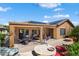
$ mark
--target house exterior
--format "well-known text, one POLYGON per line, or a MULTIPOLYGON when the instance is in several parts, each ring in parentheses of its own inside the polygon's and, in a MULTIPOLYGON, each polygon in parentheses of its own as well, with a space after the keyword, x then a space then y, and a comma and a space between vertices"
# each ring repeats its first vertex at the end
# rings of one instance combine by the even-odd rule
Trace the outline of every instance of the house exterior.
POLYGON ((39 39, 38 40, 40 40, 41 43, 45 39, 49 36, 50 38, 61 39, 64 38, 64 36, 66 36, 68 34, 68 32, 70 32, 73 28, 74 26, 69 19, 62 19, 62 20, 58 20, 58 21, 50 22, 50 23, 36 22, 36 21, 29 21, 29 22, 11 22, 9 23, 9 29, 10 29, 10 47, 13 47, 15 42, 18 41, 18 39, 21 39, 20 37, 21 37, 21 35, 27 35, 28 34, 29 37, 29 40, 32 39, 32 35, 35 33, 39 35, 38 37, 39 39), (23 33, 22 32, 23 32, 23 33), (22 33, 22 34, 21 33, 22 33), (21 35, 20 34, 21 34, 21 35))

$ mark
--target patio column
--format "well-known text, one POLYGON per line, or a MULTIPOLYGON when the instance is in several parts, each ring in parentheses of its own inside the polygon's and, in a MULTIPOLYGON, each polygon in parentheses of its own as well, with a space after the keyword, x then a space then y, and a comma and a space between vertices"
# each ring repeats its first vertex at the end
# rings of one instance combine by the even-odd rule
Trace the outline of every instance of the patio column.
POLYGON ((44 28, 44 39, 46 39, 47 35, 47 30, 46 29, 48 28, 44 28))
POLYGON ((43 38, 43 27, 40 27, 40 41, 42 44, 43 38))
POLYGON ((18 40, 19 38, 19 29, 17 27, 15 30, 15 39, 18 40))
POLYGON ((19 29, 17 27, 15 30, 15 36, 14 43, 18 43, 19 35, 19 29))
POLYGON ((57 29, 55 27, 53 30, 53 34, 54 38, 57 38, 57 29))
POLYGON ((14 47, 14 41, 15 33, 15 29, 13 25, 10 25, 10 38, 9 42, 10 46, 9 44, 10 48, 14 47))
POLYGON ((32 29, 30 27, 29 32, 29 40, 33 39, 31 38, 32 34, 32 29))

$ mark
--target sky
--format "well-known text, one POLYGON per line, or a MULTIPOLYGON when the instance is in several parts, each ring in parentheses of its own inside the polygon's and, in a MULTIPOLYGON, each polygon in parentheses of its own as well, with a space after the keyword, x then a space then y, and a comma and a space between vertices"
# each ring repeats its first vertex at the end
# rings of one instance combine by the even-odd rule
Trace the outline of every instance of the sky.
POLYGON ((46 23, 54 21, 59 20, 66 18, 70 19, 70 20, 74 25, 78 25, 79 23, 79 3, 0 3, 0 24, 6 24, 6 25, 10 22, 22 22, 33 21, 46 22, 46 23))

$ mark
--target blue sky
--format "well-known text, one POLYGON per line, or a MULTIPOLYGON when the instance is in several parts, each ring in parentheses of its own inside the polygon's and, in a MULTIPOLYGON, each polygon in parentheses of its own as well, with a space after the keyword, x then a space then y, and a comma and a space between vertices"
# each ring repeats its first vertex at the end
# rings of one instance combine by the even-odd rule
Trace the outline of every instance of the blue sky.
POLYGON ((65 18, 69 18, 73 23, 73 24, 77 25, 79 21, 79 3, 41 3, 35 4, 37 3, 33 4, 35 3, 14 3, 16 4, 12 3, 5 3, 7 4, 0 3, 0 24, 8 24, 9 21, 23 22, 30 21, 34 21, 47 22, 51 22, 57 20, 59 20, 65 18))

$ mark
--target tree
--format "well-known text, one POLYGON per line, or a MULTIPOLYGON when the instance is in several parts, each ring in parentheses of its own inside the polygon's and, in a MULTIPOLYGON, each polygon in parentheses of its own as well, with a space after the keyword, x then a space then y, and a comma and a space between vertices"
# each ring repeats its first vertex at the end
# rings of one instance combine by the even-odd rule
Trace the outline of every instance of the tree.
POLYGON ((75 26, 69 34, 69 36, 75 37, 78 42, 79 40, 79 25, 77 26, 75 26))

